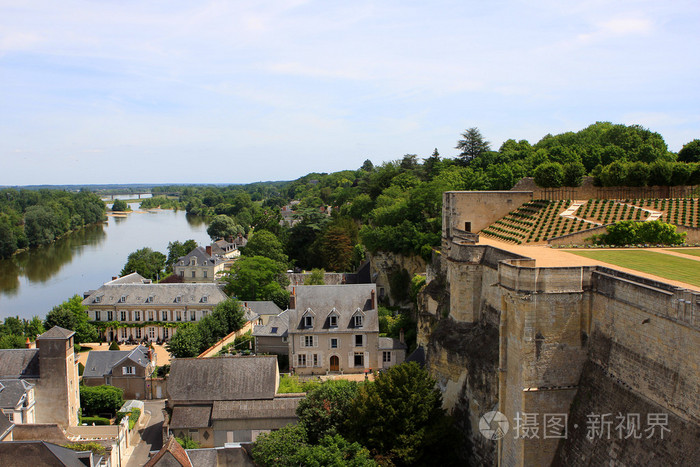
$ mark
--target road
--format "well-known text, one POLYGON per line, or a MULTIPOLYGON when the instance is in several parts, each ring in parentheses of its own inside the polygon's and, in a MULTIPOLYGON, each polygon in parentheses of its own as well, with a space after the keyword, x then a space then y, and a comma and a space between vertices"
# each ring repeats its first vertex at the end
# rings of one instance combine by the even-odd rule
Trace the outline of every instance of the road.
POLYGON ((141 441, 134 449, 126 464, 126 467, 142 467, 148 460, 148 455, 149 451, 160 450, 162 446, 162 434, 163 414, 162 410, 166 401, 160 400, 158 401, 144 401, 146 411, 150 412, 151 416, 147 426, 139 431, 141 437, 141 441))

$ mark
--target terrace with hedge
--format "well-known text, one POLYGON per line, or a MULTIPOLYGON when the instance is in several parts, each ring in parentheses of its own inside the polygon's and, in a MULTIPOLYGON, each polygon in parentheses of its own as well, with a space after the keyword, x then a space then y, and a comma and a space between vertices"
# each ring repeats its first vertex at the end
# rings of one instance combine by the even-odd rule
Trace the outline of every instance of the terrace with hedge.
POLYGON ((523 205, 481 231, 480 235, 516 244, 538 244, 545 243, 550 239, 591 229, 625 220, 644 221, 657 218, 667 223, 692 227, 700 227, 700 200, 693 198, 683 198, 679 199, 627 199, 623 200, 595 199, 576 202, 582 204, 568 218, 561 215, 575 203, 570 200, 534 200, 523 205), (660 216, 652 215, 660 212, 660 216))

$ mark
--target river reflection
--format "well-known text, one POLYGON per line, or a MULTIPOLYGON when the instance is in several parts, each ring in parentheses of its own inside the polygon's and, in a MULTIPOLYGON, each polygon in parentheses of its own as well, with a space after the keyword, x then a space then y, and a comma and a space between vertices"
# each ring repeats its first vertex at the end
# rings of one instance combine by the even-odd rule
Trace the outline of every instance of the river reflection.
POLYGON ((18 254, 9 259, 0 260, 0 321, 9 315, 28 319, 35 315, 42 317, 54 306, 76 294, 96 288, 120 273, 129 253, 143 247, 148 247, 167 254, 167 244, 172 241, 193 239, 203 246, 209 242, 204 219, 186 215, 184 211, 158 210, 139 212, 137 202, 129 205, 135 212, 125 217, 111 217, 103 224, 92 225, 70 234, 49 245, 18 254))

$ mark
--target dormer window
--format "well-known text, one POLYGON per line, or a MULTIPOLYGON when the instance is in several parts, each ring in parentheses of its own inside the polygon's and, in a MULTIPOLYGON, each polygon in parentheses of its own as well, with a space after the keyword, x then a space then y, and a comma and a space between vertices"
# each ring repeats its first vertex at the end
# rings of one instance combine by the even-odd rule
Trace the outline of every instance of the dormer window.
POLYGON ((99 303, 101 302, 101 298, 103 297, 99 296, 96 296, 94 299, 94 303, 99 303))
POLYGON ((354 318, 354 326, 357 327, 362 327, 363 325, 363 316, 361 315, 355 315, 354 318))
POLYGON ((337 327, 338 325, 338 316, 337 309, 333 308, 330 313, 328 317, 328 323, 329 327, 337 327))
POLYGON ((201 303, 206 303, 208 302, 208 298, 207 296, 203 296, 201 299, 201 303))
POLYGON ((153 301, 153 296, 150 296, 146 298, 146 303, 152 303, 153 301))
POLYGON ((175 303, 180 303, 181 301, 181 296, 177 296, 176 298, 175 296, 175 303))
POLYGON ((303 326, 307 328, 313 327, 313 316, 309 315, 307 315, 303 317, 303 326))
POLYGON ((125 295, 121 296, 118 302, 121 303, 125 303, 127 298, 127 297, 128 296, 125 295))

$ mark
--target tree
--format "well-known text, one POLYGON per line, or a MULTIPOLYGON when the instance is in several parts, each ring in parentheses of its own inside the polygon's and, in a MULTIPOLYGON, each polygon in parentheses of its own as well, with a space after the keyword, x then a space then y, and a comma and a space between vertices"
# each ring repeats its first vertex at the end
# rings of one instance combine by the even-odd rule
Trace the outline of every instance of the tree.
POLYGON ((626 183, 627 177, 628 163, 621 161, 615 161, 604 167, 601 176, 604 186, 622 186, 626 183))
POLYGON ((683 162, 700 162, 700 139, 694 139, 694 140, 684 145, 678 153, 678 161, 683 162))
POLYGON ((485 152, 490 151, 490 142, 485 141, 478 128, 474 127, 468 129, 460 135, 462 136, 455 148, 461 150, 459 156, 465 166, 470 160, 471 160, 485 152))
POLYGON ((196 357, 201 353, 200 351, 202 339, 198 326, 194 323, 188 323, 178 327, 177 331, 172 337, 166 345, 167 351, 176 358, 181 358, 196 357))
POLYGON ((245 247, 241 248, 241 254, 249 257, 256 256, 264 256, 282 264, 286 268, 288 258, 280 241, 273 233, 265 230, 256 230, 250 237, 245 247))
POLYGON ((584 176, 586 172, 584 165, 580 162, 571 162, 564 165, 563 168, 564 173, 563 180, 563 185, 569 187, 576 187, 581 186, 584 176))
POLYGON ((537 185, 543 188, 557 188, 562 186, 564 181, 564 172, 561 164, 554 162, 540 164, 535 170, 534 175, 534 180, 537 185))
POLYGON ((307 438, 305 427, 300 424, 289 424, 276 431, 259 435, 253 447, 252 456, 255 463, 265 467, 296 467, 300 465, 297 461, 296 454, 300 446, 306 444, 307 438))
POLYGON ((177 260, 181 257, 186 255, 193 250, 198 246, 196 240, 190 239, 182 243, 179 241, 169 242, 168 247, 168 254, 166 262, 168 269, 172 271, 172 267, 177 260))
POLYGON ((669 162, 657 160, 649 166, 649 177, 648 182, 650 186, 669 186, 672 174, 672 166, 669 162))
POLYGON ((183 437, 185 438, 175 438, 178 443, 185 449, 198 449, 200 448, 200 444, 188 436, 183 437))
POLYGON ((125 265, 120 274, 122 276, 136 272, 145 278, 157 280, 164 270, 167 257, 162 253, 155 251, 147 247, 145 247, 130 254, 125 265))
POLYGON ((304 285, 325 285, 325 279, 324 281, 325 274, 325 270, 321 269, 312 269, 310 274, 304 281, 304 285))
POLYGON ((45 329, 50 329, 56 325, 69 330, 75 331, 75 343, 94 342, 98 336, 97 330, 89 321, 86 307, 82 305, 82 298, 76 294, 73 297, 59 305, 55 306, 51 311, 47 313, 44 325, 45 329))
POLYGON ((115 414, 124 403, 123 394, 124 390, 116 387, 107 385, 95 386, 88 386, 80 385, 80 403, 83 413, 89 415, 98 415, 104 413, 115 414))
POLYGON ((245 324, 244 311, 239 301, 230 298, 217 304, 214 308, 213 312, 205 317, 197 323, 201 340, 199 354, 216 343, 220 339, 231 333, 240 329, 245 324))
POLYGON ((644 162, 638 161, 629 165, 627 173, 626 182, 626 186, 645 186, 648 182, 650 170, 649 169, 649 165, 644 162))
POLYGON ((348 271, 353 259, 353 246, 351 241, 344 229, 338 226, 332 226, 323 235, 321 239, 321 254, 325 266, 330 270, 336 272, 341 272, 348 271))
POLYGON ((396 465, 448 465, 454 463, 454 431, 451 420, 442 408, 442 397, 434 379, 414 361, 395 366, 379 374, 374 383, 366 383, 360 387, 347 412, 346 437, 351 441, 357 441, 379 455, 389 458, 396 465))
POLYGON ((236 224, 232 218, 226 215, 217 215, 212 221, 207 230, 207 234, 214 240, 221 238, 236 237, 239 233, 243 234, 244 230, 241 226, 236 224))
POLYGON ((347 419, 348 411, 353 399, 357 393, 358 386, 356 382, 344 380, 329 380, 308 391, 305 398, 300 401, 296 411, 300 422, 305 426, 309 441, 314 444, 327 435, 332 436, 342 432, 342 428, 347 419))
POLYGON ((225 287, 226 294, 231 294, 240 300, 271 300, 284 309, 288 303, 289 295, 284 288, 288 285, 289 281, 281 264, 269 258, 261 256, 246 256, 235 262, 229 275, 225 280, 229 283, 225 287))
POLYGON ((112 211, 126 211, 130 210, 128 204, 124 201, 120 199, 116 199, 113 204, 112 207, 112 211))
POLYGON ((691 177, 692 171, 692 167, 686 163, 680 162, 672 164, 672 172, 670 182, 671 185, 676 186, 686 185, 691 177))

